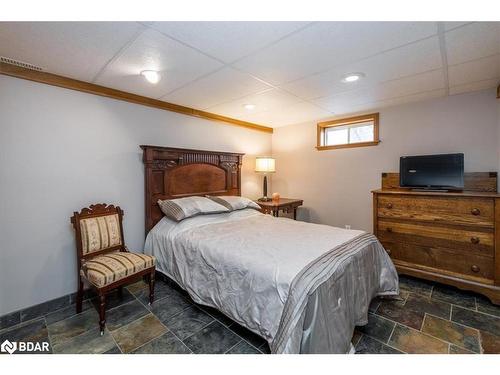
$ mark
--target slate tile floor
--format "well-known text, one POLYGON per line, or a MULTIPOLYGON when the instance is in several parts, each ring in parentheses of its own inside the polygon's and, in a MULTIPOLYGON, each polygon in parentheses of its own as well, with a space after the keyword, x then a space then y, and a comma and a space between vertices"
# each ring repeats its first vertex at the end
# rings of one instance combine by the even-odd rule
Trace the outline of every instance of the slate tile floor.
MULTIPOLYGON (((171 282, 158 280, 155 289, 155 302, 152 307, 147 305, 148 292, 145 284, 141 282, 130 285, 123 290, 123 299, 118 298, 117 293, 111 296, 107 313, 107 327, 103 336, 99 335, 97 312, 94 299, 84 301, 82 314, 75 315, 74 305, 37 317, 0 331, 0 343, 7 339, 14 341, 50 341, 51 353, 174 353, 178 354, 201 353, 254 354, 269 353, 269 347, 264 340, 226 317, 214 309, 194 304, 186 294, 171 282)), ((493 305, 484 297, 449 287, 413 278, 400 276, 401 293, 398 299, 376 298, 370 305, 368 324, 355 330, 352 341, 358 354, 441 353, 459 354, 474 353, 500 353, 500 306, 493 305)))
POLYGON ((216 310, 194 304, 186 293, 171 282, 159 280, 155 283, 155 301, 152 306, 148 306, 149 292, 146 284, 141 281, 128 286, 123 291, 123 295, 120 299, 117 292, 111 293, 108 299, 106 316, 107 322, 104 336, 99 335, 97 305, 96 299, 84 300, 82 313, 75 314, 75 304, 50 313, 43 311, 41 316, 0 331, 0 343, 7 339, 14 341, 49 341, 51 353, 84 353, 95 354, 136 353, 141 354, 154 353, 177 354, 203 353, 258 354, 270 352, 266 342, 220 313, 216 310))
POLYGON ((400 276, 400 287, 401 291, 399 300, 377 298, 372 302, 369 314, 369 323, 365 326, 356 328, 353 340, 357 353, 362 354, 385 353, 425 353, 430 354, 439 353, 460 354, 483 353, 500 353, 500 306, 493 305, 485 297, 446 286, 410 277, 400 276))

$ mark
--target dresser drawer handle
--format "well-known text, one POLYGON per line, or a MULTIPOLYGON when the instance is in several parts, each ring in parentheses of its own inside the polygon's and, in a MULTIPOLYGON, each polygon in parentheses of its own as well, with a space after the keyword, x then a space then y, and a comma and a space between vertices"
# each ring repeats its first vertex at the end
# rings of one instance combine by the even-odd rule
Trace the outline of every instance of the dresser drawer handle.
POLYGON ((479 244, 480 242, 480 238, 478 237, 471 237, 470 241, 471 241, 472 244, 479 244))
POLYGON ((393 208, 393 204, 391 203, 387 203, 386 206, 387 209, 392 209, 393 208))
POLYGON ((390 233, 392 233, 393 229, 392 231, 392 228, 388 227, 387 229, 386 227, 386 231, 390 233))
POLYGON ((476 273, 477 273, 481 270, 480 269, 477 265, 472 265, 471 268, 472 271, 476 273))
POLYGON ((480 210, 478 208, 474 208, 471 210, 471 214, 476 216, 480 215, 480 210))

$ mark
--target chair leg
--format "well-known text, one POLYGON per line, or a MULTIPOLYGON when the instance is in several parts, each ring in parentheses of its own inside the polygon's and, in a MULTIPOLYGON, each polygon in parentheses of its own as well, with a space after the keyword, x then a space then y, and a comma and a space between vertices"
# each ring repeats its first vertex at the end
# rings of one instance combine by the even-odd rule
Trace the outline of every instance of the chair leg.
POLYGON ((149 305, 152 305, 154 300, 154 291, 155 275, 155 271, 152 271, 150 275, 149 276, 149 305))
POLYGON ((99 295, 100 302, 99 309, 99 317, 100 321, 99 322, 100 327, 100 331, 101 337, 104 333, 105 323, 106 323, 105 316, 105 294, 100 292, 99 295))
POLYGON ((76 313, 78 314, 82 312, 83 294, 83 281, 81 277, 82 276, 78 276, 78 287, 76 303, 76 313))

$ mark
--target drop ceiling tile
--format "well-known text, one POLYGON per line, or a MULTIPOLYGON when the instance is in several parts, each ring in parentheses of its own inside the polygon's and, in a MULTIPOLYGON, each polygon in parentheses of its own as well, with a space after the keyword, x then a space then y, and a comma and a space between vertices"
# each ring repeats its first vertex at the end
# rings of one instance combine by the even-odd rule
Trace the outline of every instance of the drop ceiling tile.
POLYGON ((444 88, 444 79, 442 69, 416 75, 386 82, 369 87, 365 87, 326 97, 314 100, 313 102, 326 109, 336 113, 343 111, 346 106, 353 106, 401 97, 444 88))
POLYGON ((404 96, 378 101, 373 103, 376 109, 378 106, 379 108, 398 105, 425 100, 433 98, 443 97, 446 96, 446 88, 440 88, 438 89, 433 89, 429 91, 421 92, 404 96))
POLYGON ((275 44, 239 61, 235 65, 273 84, 277 85, 323 71, 336 66, 341 66, 396 47, 421 39, 435 35, 437 31, 436 22, 319 22, 287 37, 275 44))
POLYGON ((461 64, 449 66, 448 70, 450 86, 456 86, 479 81, 500 78, 500 54, 472 61, 461 64))
POLYGON ((399 79, 388 81, 374 87, 372 91, 368 91, 372 96, 373 101, 378 101, 385 100, 417 94, 421 92, 425 92, 445 88, 443 70, 441 69, 431 71, 399 79))
POLYGON ((446 90, 443 88, 419 93, 385 100, 367 103, 352 105, 347 104, 343 107, 338 110, 338 115, 349 115, 355 113, 374 111, 383 108, 426 100, 442 97, 446 96, 446 90))
POLYGON ((106 68, 97 81, 98 84, 154 98, 158 98, 202 76, 219 69, 223 64, 175 41, 154 30, 150 29, 146 31, 106 68), (161 79, 158 84, 152 85, 140 76, 141 70, 158 70, 161 74, 161 79))
POLYGON ((307 102, 301 101, 282 108, 278 111, 273 110, 259 113, 249 118, 254 122, 264 124, 268 126, 277 127, 307 122, 310 121, 320 121, 332 116, 332 113, 307 102))
POLYGON ((272 87, 256 79, 245 73, 242 73, 230 67, 227 67, 191 83, 161 98, 163 100, 200 109, 204 109, 225 102, 240 98, 248 95, 266 90, 272 87))
POLYGON ((92 81, 99 71, 111 58, 143 28, 140 24, 132 22, 0 22, 0 55, 33 64, 41 67, 48 72, 86 81, 92 81))
POLYGON ((301 101, 299 98, 277 89, 272 89, 259 93, 250 95, 236 100, 207 108, 208 111, 232 117, 240 118, 243 116, 247 118, 254 116, 259 113, 269 111, 282 111, 283 108, 301 101), (244 109, 244 104, 251 104, 255 105, 255 109, 251 110, 244 109))
POLYGON ((463 21, 465 22, 443 22, 445 31, 449 31, 472 23, 473 22, 467 22, 463 21))
POLYGON ((448 61, 448 64, 453 65, 500 53, 500 22, 478 22, 450 31, 445 34, 445 38, 448 61))
POLYGON ((327 96, 361 87, 372 85, 382 82, 437 69, 443 66, 437 36, 414 43, 353 63, 348 64, 325 72, 292 82, 283 86, 284 89, 306 100, 327 96), (349 72, 361 72, 366 75, 360 81, 349 83, 342 82, 343 77, 349 72))
POLYGON ((496 78, 494 79, 484 80, 450 87, 449 92, 450 95, 462 94, 463 93, 476 91, 495 88, 500 84, 500 78, 496 78))
POLYGON ((307 22, 154 22, 152 27, 174 38, 183 42, 227 63, 230 63, 278 40, 286 35, 299 29, 307 25, 307 22))

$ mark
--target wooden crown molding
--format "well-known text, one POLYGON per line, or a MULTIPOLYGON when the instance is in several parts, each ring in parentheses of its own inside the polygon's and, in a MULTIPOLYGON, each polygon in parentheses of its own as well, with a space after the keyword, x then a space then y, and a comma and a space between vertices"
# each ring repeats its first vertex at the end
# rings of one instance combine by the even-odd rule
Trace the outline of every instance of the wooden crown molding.
POLYGON ((83 92, 96 95, 146 106, 209 120, 222 122, 233 125, 269 133, 273 133, 273 128, 220 115, 200 110, 154 99, 110 88, 50 73, 32 70, 9 64, 0 62, 0 74, 50 85, 83 92))

